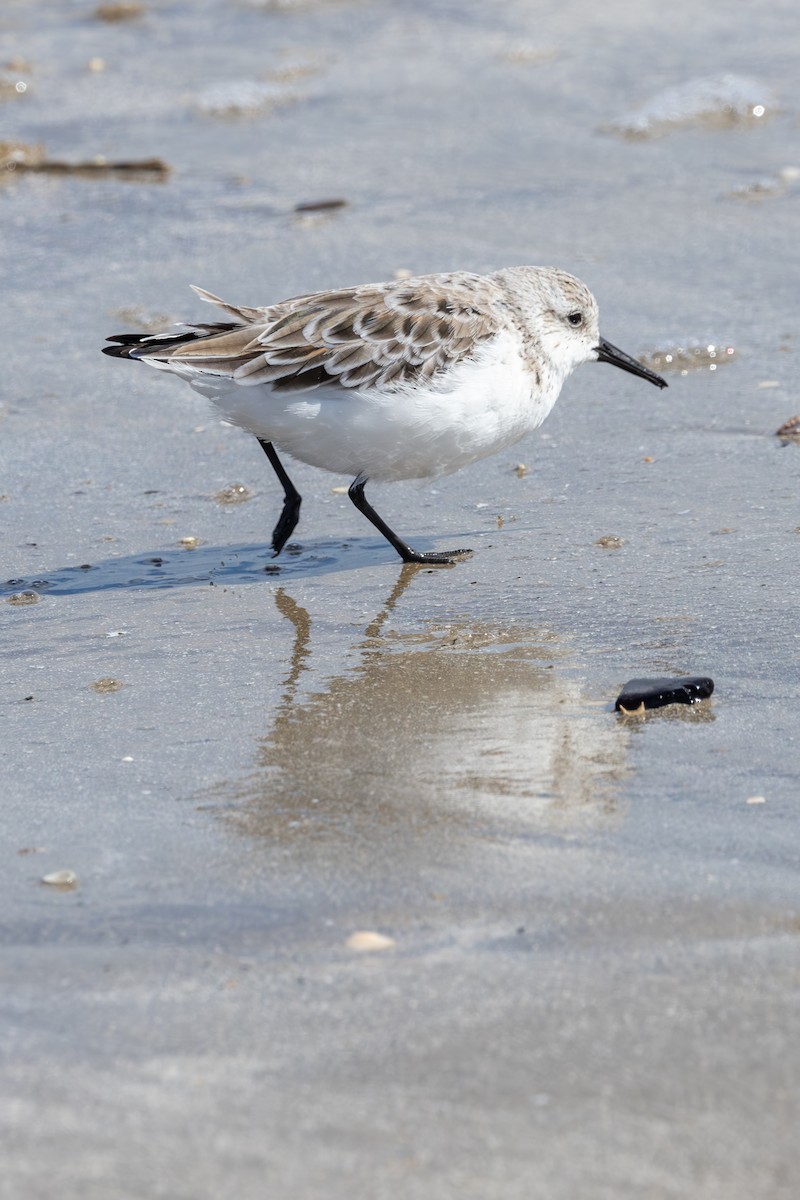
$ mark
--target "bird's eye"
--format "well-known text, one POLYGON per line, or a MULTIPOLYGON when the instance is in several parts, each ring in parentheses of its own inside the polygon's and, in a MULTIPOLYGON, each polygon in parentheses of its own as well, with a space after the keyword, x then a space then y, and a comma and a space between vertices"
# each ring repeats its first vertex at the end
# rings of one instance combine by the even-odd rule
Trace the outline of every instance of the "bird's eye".
POLYGON ((575 311, 568 314, 567 319, 571 326, 578 327, 583 323, 583 313, 579 311, 575 311))

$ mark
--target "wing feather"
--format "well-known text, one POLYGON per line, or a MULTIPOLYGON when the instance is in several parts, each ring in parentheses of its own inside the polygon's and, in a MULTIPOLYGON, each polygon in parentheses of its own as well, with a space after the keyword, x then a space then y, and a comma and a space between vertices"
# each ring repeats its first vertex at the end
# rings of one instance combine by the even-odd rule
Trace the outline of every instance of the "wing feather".
POLYGON ((345 388, 396 387, 418 378, 432 379, 472 353, 499 331, 497 311, 502 311, 502 298, 493 278, 461 273, 424 276, 413 279, 302 296, 260 309, 230 305, 197 288, 200 297, 219 306, 242 323, 229 330, 149 352, 148 357, 217 374, 226 374, 242 385, 271 384, 282 391, 305 391, 323 385, 337 385, 345 388))

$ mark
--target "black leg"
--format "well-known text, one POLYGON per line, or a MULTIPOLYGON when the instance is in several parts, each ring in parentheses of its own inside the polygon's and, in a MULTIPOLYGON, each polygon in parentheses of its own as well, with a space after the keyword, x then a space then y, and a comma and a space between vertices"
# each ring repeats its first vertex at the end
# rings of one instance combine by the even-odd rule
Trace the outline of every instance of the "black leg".
POLYGON ((367 477, 360 475, 353 481, 348 493, 351 500, 359 511, 382 533, 395 549, 405 563, 422 563, 448 565, 473 553, 468 548, 439 553, 429 553, 417 552, 411 548, 395 534, 370 505, 364 494, 367 477))
POLYGON ((260 439, 258 441, 270 462, 284 490, 284 502, 281 514, 272 534, 272 546, 275 557, 279 554, 293 532, 298 522, 302 498, 287 474, 271 442, 260 439))

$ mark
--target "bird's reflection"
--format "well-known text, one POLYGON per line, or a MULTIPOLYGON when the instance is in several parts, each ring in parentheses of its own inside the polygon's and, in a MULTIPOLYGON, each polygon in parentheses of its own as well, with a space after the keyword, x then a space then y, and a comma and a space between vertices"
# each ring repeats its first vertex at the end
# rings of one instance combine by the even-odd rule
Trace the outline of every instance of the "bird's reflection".
POLYGON ((430 623, 411 636, 386 631, 387 622, 420 569, 405 566, 389 596, 354 648, 358 663, 322 682, 313 666, 312 616, 281 587, 275 594, 277 609, 293 627, 293 648, 281 701, 258 750, 258 770, 245 782, 232 818, 247 833, 276 843, 302 838, 307 842, 346 845, 353 854, 380 845, 398 855, 435 837, 439 849, 468 832, 481 837, 555 832, 614 820, 618 814, 616 796, 625 768, 628 737, 599 705, 584 700, 566 654, 548 629, 459 622, 430 623))
MULTIPOLYGON (((294 627, 294 641, 289 672, 286 681, 282 707, 292 704, 300 674, 309 667, 307 661, 310 656, 311 620, 309 613, 303 608, 281 587, 275 590, 275 599, 278 610, 294 627)), ((397 580, 382 608, 371 623, 367 626, 361 648, 366 652, 372 639, 378 638, 383 625, 420 568, 416 563, 402 566, 397 580)))
POLYGON ((282 588, 278 588, 274 594, 278 611, 294 626, 295 636, 290 669, 285 685, 285 689, 282 699, 282 708, 291 705, 301 673, 307 669, 307 660, 310 656, 311 620, 307 610, 298 605, 282 588))

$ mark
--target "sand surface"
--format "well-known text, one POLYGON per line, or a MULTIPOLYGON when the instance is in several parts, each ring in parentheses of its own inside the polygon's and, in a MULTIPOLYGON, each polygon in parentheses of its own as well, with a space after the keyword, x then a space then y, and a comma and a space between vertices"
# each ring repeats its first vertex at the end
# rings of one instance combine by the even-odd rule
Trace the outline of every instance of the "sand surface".
POLYGON ((0 249, 4 293, 0 401, 3 672, 0 1073, 3 1199, 334 1200, 794 1200, 800 1187, 798 970, 800 447, 774 435, 800 408, 797 389, 799 36, 793 3, 640 4, 268 3, 151 0, 132 20, 101 21, 87 4, 10 1, 0 11, 2 135, 69 163, 162 158, 167 179, 2 171, 0 249), (408 570, 338 490, 350 481, 295 465, 305 508, 290 551, 274 562, 267 549, 280 494, 256 441, 219 421, 187 387, 98 353, 105 334, 208 313, 187 288, 192 281, 246 305, 320 288, 453 267, 482 271, 524 262, 559 265, 583 277, 599 298, 603 336, 633 354, 713 344, 736 352, 670 372, 664 393, 604 365, 581 368, 537 437, 444 481, 373 488, 376 508, 418 549, 473 545, 475 557, 453 569, 408 570), (675 86, 721 74, 752 80, 765 113, 737 122, 717 112, 634 139, 604 127, 675 86), (675 673, 713 676, 712 701, 625 720, 611 710, 626 679, 675 673), (359 931, 392 940, 371 952, 348 940, 359 931), (75 872, 72 888, 39 882, 59 869, 75 872), (252 494, 238 505, 217 498, 239 484, 252 494), (341 199, 345 205, 297 213, 296 205, 341 199))

